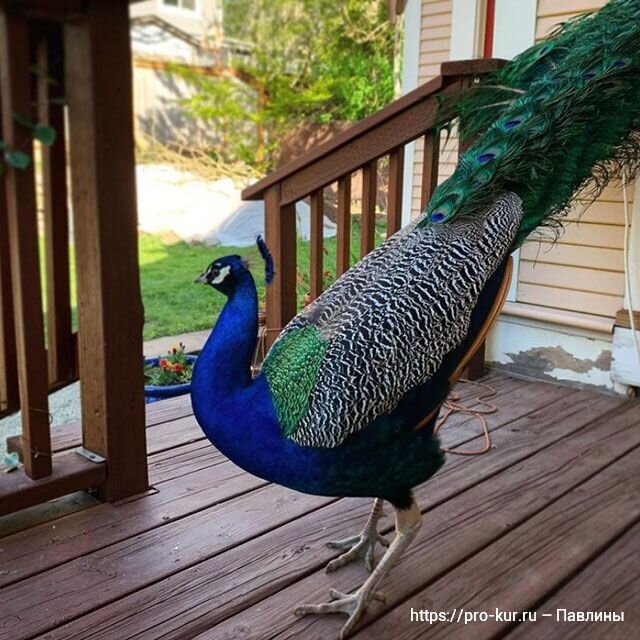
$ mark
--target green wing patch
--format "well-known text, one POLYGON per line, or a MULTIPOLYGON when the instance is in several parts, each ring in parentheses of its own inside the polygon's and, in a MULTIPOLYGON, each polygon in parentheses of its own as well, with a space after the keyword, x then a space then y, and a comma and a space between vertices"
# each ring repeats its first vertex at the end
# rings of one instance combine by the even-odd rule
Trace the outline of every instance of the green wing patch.
POLYGON ((315 383, 321 362, 330 343, 321 338, 318 329, 314 326, 307 326, 293 330, 273 345, 261 369, 266 378, 272 394, 277 415, 285 436, 294 432, 300 420, 305 414, 308 408, 309 397, 315 383))

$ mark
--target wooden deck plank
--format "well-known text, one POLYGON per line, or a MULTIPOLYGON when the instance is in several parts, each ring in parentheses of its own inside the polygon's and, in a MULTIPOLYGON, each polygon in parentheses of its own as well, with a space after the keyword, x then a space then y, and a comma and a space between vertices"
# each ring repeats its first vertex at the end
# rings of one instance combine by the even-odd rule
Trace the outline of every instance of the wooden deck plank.
POLYGON ((161 424, 147 430, 147 454, 153 454, 172 449, 176 447, 198 441, 204 441, 205 437, 200 427, 197 423, 194 416, 188 416, 174 421, 161 424))
MULTIPOLYGON (((432 580, 547 506, 550 501, 558 498, 640 442, 640 434, 634 426, 634 417, 624 412, 612 418, 604 418, 592 427, 580 430, 577 434, 543 450, 532 458, 528 457, 488 480, 467 474, 466 462, 458 464, 458 484, 466 481, 468 490, 444 502, 439 500, 449 483, 427 482, 416 494, 420 497, 440 504, 427 512, 421 532, 405 558, 391 573, 384 586, 388 607, 397 604, 428 581, 432 580)), ((241 628, 243 640, 257 640, 264 637, 268 628, 270 638, 293 637, 306 639, 335 637, 344 621, 343 617, 305 618, 298 620, 291 615, 292 606, 300 602, 326 601, 330 585, 349 592, 360 585, 366 574, 361 566, 351 566, 328 576, 320 569, 285 589, 197 636, 198 640, 209 640, 233 636, 241 628)), ((538 437, 537 428, 548 434, 550 426, 531 420, 532 438, 538 437)), ((412 628, 415 637, 424 632, 423 628, 407 626, 406 615, 402 625, 396 618, 394 629, 412 628)), ((361 636, 375 638, 398 637, 397 631, 385 628, 385 632, 361 636)), ((379 615, 384 609, 377 607, 372 613, 379 615)), ((519 437, 527 437, 524 427, 519 437)), ((332 531, 326 534, 332 538, 336 532, 332 531)), ((306 537, 299 544, 306 544, 306 537)))
MULTIPOLYGON (((190 396, 180 397, 146 405, 146 424, 147 428, 170 422, 193 415, 190 396)), ((73 422, 51 428, 52 451, 56 453, 79 447, 82 443, 80 422, 73 422)), ((19 437, 11 437, 6 440, 9 451, 19 451, 19 437)))
POLYGON ((11 610, 18 607, 21 612, 20 618, 10 617, 4 620, 0 630, 0 640, 29 638, 44 632, 158 580, 209 558, 331 502, 336 499, 297 494, 278 486, 270 485, 233 500, 220 504, 66 563, 41 575, 34 576, 3 589, 1 597, 4 606, 11 610))
MULTIPOLYGON (((173 422, 178 419, 187 418, 194 414, 191 406, 190 395, 177 398, 147 405, 146 424, 147 428, 173 422)), ((53 428, 51 435, 53 452, 59 452, 81 446, 81 423, 70 423, 53 428)), ((483 379, 484 383, 495 386, 497 390, 510 393, 518 387, 523 387, 530 383, 496 374, 492 374, 483 379)), ((471 385, 462 383, 456 387, 456 392, 461 393, 461 399, 465 400, 477 394, 479 390, 471 385)), ((146 438, 153 439, 153 434, 148 433, 146 438)), ((16 450, 14 445, 10 450, 16 450)))
POLYGON ((227 461, 226 457, 210 444, 208 440, 200 440, 164 451, 149 457, 149 471, 150 481, 152 486, 175 479, 217 464, 227 461))
MULTIPOLYGON (((146 637, 151 634, 158 638, 178 640, 206 630, 227 617, 290 585, 291 603, 297 602, 298 580, 313 570, 318 572, 336 553, 325 548, 323 543, 329 538, 344 537, 361 527, 371 502, 346 500, 312 513, 293 523, 171 577, 89 614, 48 634, 49 640, 72 638, 146 637)), ((504 432, 503 439, 498 441, 500 454, 473 459, 453 458, 445 468, 447 478, 439 482, 430 481, 418 489, 417 496, 426 503, 439 504, 437 521, 446 533, 452 525, 449 499, 462 491, 471 489, 474 493, 468 500, 478 511, 477 519, 483 520, 487 499, 478 499, 482 492, 478 486, 483 479, 528 456, 532 440, 537 440, 538 448, 546 447, 597 416, 601 417, 620 406, 620 399, 579 392, 571 402, 567 397, 513 424, 528 446, 514 440, 514 432, 508 428, 497 430, 497 434, 504 432), (577 409, 562 425, 560 415, 571 405, 577 409), (470 471, 470 462, 479 462, 477 472, 470 471)), ((610 431, 624 431, 611 446, 593 446, 601 442, 604 422, 600 423, 597 433, 590 433, 582 448, 564 449, 566 457, 581 461, 577 466, 563 465, 570 477, 587 477, 592 470, 589 464, 606 464, 616 453, 640 442, 640 433, 634 433, 624 418, 612 418, 610 431)), ((549 492, 546 485, 533 504, 526 488, 521 489, 519 496, 523 510, 546 504, 549 492)), ((503 518, 498 514, 498 521, 488 533, 475 520, 473 525, 483 535, 498 535, 504 528, 503 518)), ((234 637, 231 627, 225 626, 223 632, 213 628, 211 638, 234 637)), ((512 472, 502 483, 510 491, 518 472, 512 472)), ((562 475, 554 485, 556 491, 561 491, 568 478, 562 475)), ((261 628, 248 637, 261 638, 265 629, 261 628)), ((288 612, 272 612, 290 622, 288 612)), ((539 473, 535 464, 529 464, 532 473, 539 473)), ((325 628, 318 627, 319 637, 324 637, 325 628)), ((357 571, 354 587, 363 576, 357 571)), ((272 610, 260 603, 259 610, 272 610)), ((459 518, 464 520, 464 509, 459 518)))
POLYGON ((550 598, 537 607, 537 619, 535 624, 518 625, 514 631, 505 637, 509 640, 535 640, 542 637, 546 640, 569 640, 579 638, 583 640, 623 640, 635 637, 640 627, 640 581, 637 574, 640 567, 640 524, 636 524, 550 598), (556 610, 561 608, 575 612, 624 612, 624 622, 560 623, 556 621, 556 610), (542 613, 553 613, 552 617, 542 617, 542 613))
MULTIPOLYGON (((162 425, 179 419, 186 418, 193 415, 191 404, 190 395, 146 405, 146 428, 162 425)), ((68 425, 64 425, 52 430, 52 438, 53 446, 55 451, 81 446, 81 427, 80 422, 68 425)), ((153 436, 148 432, 147 437, 148 439, 153 436)))
MULTIPOLYGON (((207 507, 213 502, 232 497, 226 490, 235 476, 228 478, 224 475, 226 467, 214 474, 205 469, 190 475, 181 475, 161 488, 160 493, 118 508, 107 505, 100 505, 74 517, 61 519, 56 522, 56 547, 51 547, 51 530, 45 525, 1 541, 4 552, 0 556, 0 586, 34 574, 105 546, 207 507), (213 490, 195 491, 192 487, 213 487, 213 490), (220 492, 216 491, 215 483, 222 483, 220 492), (84 532, 79 544, 78 531, 84 532)), ((486 380, 497 390, 496 401, 500 406, 500 411, 488 417, 489 429, 494 430, 534 412, 545 404, 556 407, 552 402, 574 396, 575 390, 544 383, 525 383, 501 375, 497 380, 490 377, 486 380), (510 393, 518 393, 518 402, 509 402, 510 393)), ((449 447, 471 442, 470 447, 479 447, 480 439, 473 441, 475 430, 471 432, 468 424, 472 417, 456 413, 447 424, 443 440, 449 447)), ((477 385, 463 385, 462 397, 466 398, 469 391, 477 385)), ((246 489, 262 486, 265 482, 254 479, 255 484, 248 484, 246 489)), ((160 453, 150 458, 151 468, 160 453)), ((562 411, 564 405, 557 405, 558 414, 562 411)), ((180 442, 180 433, 173 436, 180 442)), ((147 445, 154 445, 151 436, 147 445)), ((167 450, 168 457, 175 450, 167 450)), ((172 423, 161 427, 171 428, 172 423)))
MULTIPOLYGON (((383 637, 391 630, 395 640, 408 640, 415 637, 415 627, 406 624, 410 608, 449 611, 456 607, 471 611, 528 611, 534 609, 538 601, 605 549, 610 542, 640 519, 640 496, 635 481, 640 463, 640 447, 635 449, 538 514, 456 568, 415 596, 403 602, 364 632, 360 637, 383 637)), ((484 622, 472 622, 463 626, 445 623, 429 627, 423 624, 421 628, 423 638, 461 638, 490 639, 508 629, 508 623, 490 619, 484 622)), ((405 575, 411 568, 404 566, 405 575)))
POLYGON ((48 523, 43 524, 0 540, 0 587, 28 577, 105 547, 198 512, 214 504, 222 502, 264 486, 266 482, 245 473, 230 462, 225 462, 160 485, 160 491, 120 505, 104 504, 56 520, 53 527, 48 523))
POLYGON ((345 536, 360 528, 370 506, 370 501, 361 499, 343 499, 288 523, 271 532, 180 572, 77 619, 46 634, 48 640, 84 640, 89 637, 93 640, 112 638, 129 638, 180 639, 203 631, 271 594, 293 583, 311 567, 322 567, 336 554, 326 547, 327 531, 345 536))
MULTIPOLYGON (((189 442, 176 449, 162 447, 150 460, 152 470, 155 464, 160 492, 119 506, 101 505, 55 521, 56 529, 42 525, 0 541, 0 585, 14 583, 0 591, 0 602, 20 603, 22 621, 14 627, 11 618, 0 631, 0 637, 93 638, 185 638, 196 634, 217 639, 222 631, 253 638, 244 618, 268 614, 264 620, 270 630, 298 637, 300 627, 286 623, 279 628, 279 610, 264 604, 288 593, 290 607, 318 588, 322 565, 336 553, 321 546, 326 538, 347 534, 360 527, 370 505, 366 501, 311 498, 268 485, 238 470, 204 441, 189 442), (216 503, 215 492, 221 482, 229 493, 228 479, 235 471, 240 479, 261 483, 216 503), (292 499, 321 501, 316 505, 286 517, 292 499), (259 495, 268 491, 282 492, 282 503, 259 495), (272 524, 252 526, 252 517, 272 524), (3 575, 3 571, 19 568, 20 574, 3 575)), ((456 536, 480 535, 474 549, 484 548, 483 534, 497 539, 578 483, 577 477, 587 478, 626 448, 640 444, 627 420, 638 422, 637 406, 617 398, 545 384, 531 384, 496 376, 500 411, 489 417, 496 450, 480 458, 451 458, 441 474, 419 489, 419 497, 432 505, 426 523, 434 516, 450 560, 446 568, 429 578, 419 573, 413 586, 407 575, 390 576, 387 607, 394 606, 459 562, 450 555, 466 548, 456 536), (520 488, 516 466, 529 468, 534 479, 520 488), (496 495, 486 488, 510 472, 513 476, 496 495), (505 521, 505 506, 515 500, 516 518, 505 521), (574 447, 574 442, 586 434, 591 438, 574 447), (445 541, 454 535, 458 541, 449 548, 445 541), (564 451, 565 460, 554 457, 556 449, 564 451), (470 501, 466 512, 460 499, 470 501)), ((467 416, 456 415, 445 428, 445 437, 474 449, 482 438, 476 436, 467 416)), ((343 623, 337 617, 334 627, 309 619, 308 637, 325 638, 343 623)), ((335 578, 349 578, 357 587, 365 573, 355 566, 342 570, 335 578)), ((431 569, 433 545, 422 542, 420 566, 431 569)), ((169 422, 162 440, 167 444, 179 421, 183 430, 191 429, 188 419, 169 422)), ((324 582, 315 598, 326 599, 324 582)), ((465 398, 474 395, 465 388, 465 398)))
MULTIPOLYGON (((161 423, 147 429, 147 454, 153 454, 168 450, 175 447, 206 439, 192 414, 169 422, 161 423)), ((78 432, 80 425, 69 425, 69 428, 61 427, 62 434, 59 438, 56 434, 52 437, 56 443, 56 453, 63 453, 81 446, 81 438, 78 432)), ((20 436, 8 438, 7 443, 9 451, 15 451, 21 454, 21 441, 20 436)), ((56 433, 55 428, 52 433, 56 433)))
POLYGON ((61 496, 70 493, 87 488, 103 486, 107 477, 107 470, 104 463, 94 463, 74 452, 65 452, 53 457, 52 473, 44 478, 33 480, 20 470, 4 475, 0 488, 0 516, 8 514, 61 496))
POLYGON ((193 414, 190 395, 186 395, 153 403, 146 405, 146 426, 148 427, 167 422, 193 414))

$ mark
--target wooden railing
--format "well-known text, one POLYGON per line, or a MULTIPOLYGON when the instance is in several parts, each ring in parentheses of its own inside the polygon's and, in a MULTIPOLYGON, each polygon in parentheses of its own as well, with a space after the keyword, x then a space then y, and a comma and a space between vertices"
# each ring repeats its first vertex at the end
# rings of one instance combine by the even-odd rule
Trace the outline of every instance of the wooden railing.
MULTIPOLYGON (((351 177, 354 172, 362 171, 362 188, 360 258, 374 249, 376 222, 377 168, 379 159, 388 156, 389 172, 386 219, 386 235, 392 235, 400 228, 404 196, 403 185, 405 145, 419 138, 424 138, 421 192, 421 207, 428 202, 438 182, 440 147, 440 126, 451 119, 459 99, 479 75, 498 69, 504 62, 500 60, 476 60, 444 63, 439 76, 341 133, 331 140, 282 167, 243 191, 243 199, 265 199, 265 236, 274 258, 276 274, 274 282, 267 290, 267 343, 271 344, 279 332, 297 311, 296 285, 298 268, 296 254, 296 225, 295 202, 310 197, 310 298, 314 300, 323 290, 323 189, 337 181, 337 244, 336 275, 340 275, 349 268, 351 249, 351 177)), ((475 361, 469 374, 476 378, 483 365, 475 361)))
POLYGON ((0 475, 0 515, 79 489, 96 488, 108 499, 117 500, 147 490, 142 359, 142 308, 138 270, 131 74, 128 9, 127 0, 0 0, 0 101, 2 113, 2 139, 7 149, 23 152, 33 159, 27 168, 16 168, 6 163, 0 189, 0 411, 21 408, 22 434, 19 447, 24 469, 0 475), (52 455, 47 392, 79 377, 81 382, 83 448, 52 455), (72 195, 78 319, 78 334, 72 333, 68 193, 72 195), (54 145, 39 145, 40 153, 34 155, 34 131, 28 120, 51 126, 58 134, 54 145), (44 240, 44 275, 46 295, 46 326, 43 312, 39 241, 44 240), (41 184, 42 198, 37 197, 36 184, 41 184))

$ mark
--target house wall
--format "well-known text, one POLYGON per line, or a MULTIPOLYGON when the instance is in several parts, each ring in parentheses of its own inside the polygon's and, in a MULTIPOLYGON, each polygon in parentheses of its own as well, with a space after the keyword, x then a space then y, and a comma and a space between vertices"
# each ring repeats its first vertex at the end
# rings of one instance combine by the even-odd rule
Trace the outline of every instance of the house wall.
MULTIPOLYGON (((420 37, 419 44, 419 59, 417 77, 417 85, 423 84, 439 74, 441 63, 451 59, 450 55, 452 24, 453 0, 423 0, 422 4, 420 37)), ((415 217, 420 213, 421 182, 424 147, 421 139, 415 142, 411 195, 411 216, 415 217)), ((440 161, 440 180, 444 179, 453 172, 457 159, 457 140, 454 136, 441 154, 440 161)), ((417 2, 420 0, 410 0, 410 2, 417 2)))
POLYGON ((193 35, 200 35, 209 31, 217 16, 218 8, 223 0, 196 0, 196 10, 192 11, 170 6, 164 4, 163 0, 146 0, 130 4, 130 17, 156 15, 185 31, 193 35))
MULTIPOLYGON (((609 186, 599 200, 580 216, 586 204, 578 201, 569 218, 572 222, 565 226, 565 231, 555 244, 533 241, 524 245, 521 251, 517 294, 516 298, 519 302, 596 315, 611 319, 623 305, 624 287, 623 244, 624 226, 622 189, 609 186)), ((538 6, 535 36, 537 42, 559 23, 587 10, 596 9, 606 4, 606 0, 538 0, 538 6)), ((628 189, 628 200, 633 201, 633 187, 628 189)))
MULTIPOLYGON (((624 391, 611 374, 612 359, 617 355, 612 341, 615 312, 622 307, 625 283, 623 257, 624 220, 621 188, 609 186, 598 201, 584 212, 584 203, 578 203, 570 215, 571 222, 556 243, 535 241, 525 244, 516 257, 515 274, 507 304, 487 344, 487 362, 517 373, 552 379, 559 379, 624 391)), ((510 0, 497 0, 494 56, 511 57, 543 37, 556 25, 580 13, 601 7, 607 0, 510 0)), ((473 20, 472 12, 481 0, 422 1, 422 17, 418 82, 423 83, 438 73, 440 62, 467 57, 477 44, 469 41, 475 32, 459 18, 473 20), (465 56, 457 55, 462 49, 465 56)), ((412 178, 412 216, 419 214, 422 146, 417 143, 412 178)), ((451 174, 457 160, 455 138, 441 156, 441 179, 451 174)), ((630 185, 626 192, 632 210, 634 186, 630 185)))

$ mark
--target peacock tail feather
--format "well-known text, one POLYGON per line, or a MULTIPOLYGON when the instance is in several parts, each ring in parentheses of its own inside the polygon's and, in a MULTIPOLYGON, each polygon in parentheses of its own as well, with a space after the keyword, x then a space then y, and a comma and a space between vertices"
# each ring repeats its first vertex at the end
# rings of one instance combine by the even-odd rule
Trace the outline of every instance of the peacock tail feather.
POLYGON ((460 108, 460 115, 472 124, 463 133, 468 136, 486 130, 462 156, 453 175, 437 188, 419 225, 424 226, 440 223, 461 215, 472 215, 485 209, 503 192, 513 192, 521 196, 524 213, 513 248, 517 247, 539 226, 558 227, 577 194, 593 201, 609 182, 636 176, 640 165, 640 0, 613 0, 600 11, 567 22, 547 39, 526 51, 470 93, 460 108))

